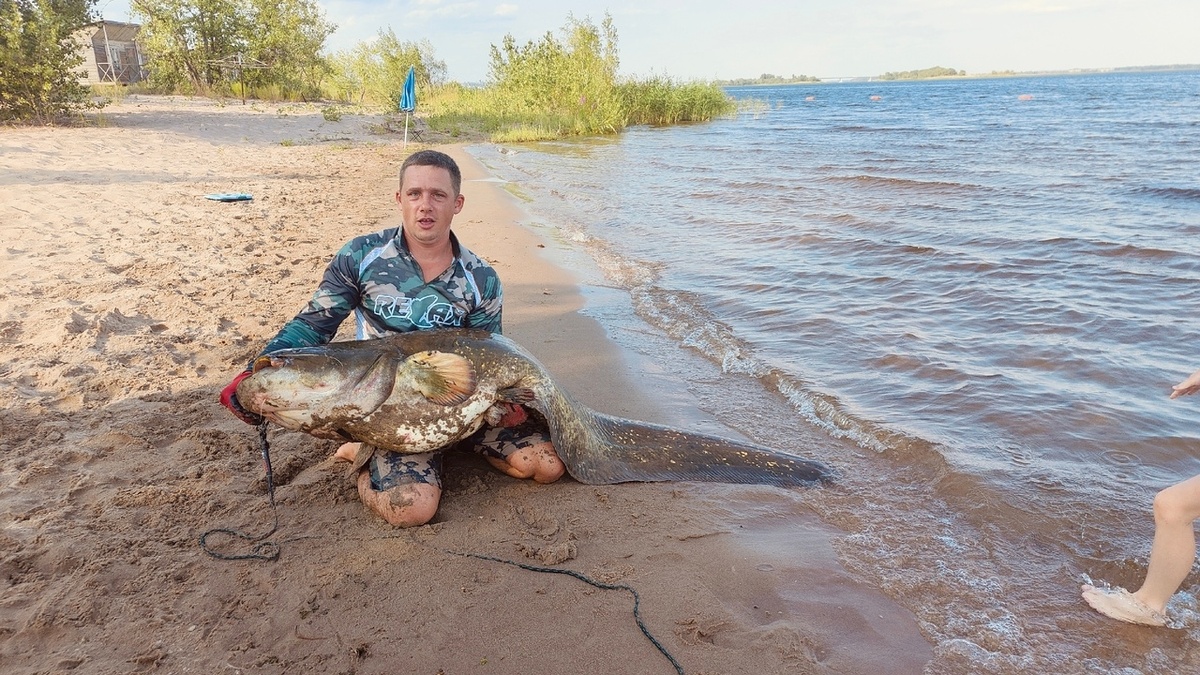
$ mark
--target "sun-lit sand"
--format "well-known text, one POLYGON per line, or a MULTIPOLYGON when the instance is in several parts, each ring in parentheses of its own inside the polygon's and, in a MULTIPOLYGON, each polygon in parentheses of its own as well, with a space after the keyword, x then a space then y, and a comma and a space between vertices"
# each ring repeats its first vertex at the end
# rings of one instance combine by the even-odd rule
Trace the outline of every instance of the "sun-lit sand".
MULTIPOLYGON (((221 560, 205 554, 197 540, 214 527, 264 534, 274 525, 256 434, 217 404, 219 389, 309 297, 330 255, 348 238, 397 222, 391 199, 399 163, 410 150, 376 117, 348 115, 328 122, 316 106, 218 103, 180 98, 130 97, 104 112, 95 127, 0 129, 0 277, 0 448, 0 660, 6 672, 671 673, 671 665, 637 629, 628 592, 603 591, 576 579, 448 553, 469 552, 567 569, 637 589, 646 626, 690 673, 918 672, 931 655, 910 614, 841 569, 831 549, 832 531, 773 488, 738 486, 774 508, 772 527, 788 527, 787 547, 766 552, 740 545, 743 523, 722 505, 733 486, 644 484, 592 487, 566 479, 549 486, 503 477, 476 457, 451 458, 443 503, 433 525, 399 531, 364 512, 332 442, 277 430, 270 437, 278 518, 278 560, 221 560), (249 192, 253 201, 222 203, 204 195, 249 192)), ((548 262, 517 206, 459 146, 445 146, 464 166, 467 203, 454 225, 463 242, 496 265, 506 286, 505 332, 527 346, 586 404, 606 412, 655 421, 657 410, 601 327, 577 312, 583 303, 571 277, 548 262)), ((250 554, 254 543, 210 533, 209 546, 228 554, 250 554)))

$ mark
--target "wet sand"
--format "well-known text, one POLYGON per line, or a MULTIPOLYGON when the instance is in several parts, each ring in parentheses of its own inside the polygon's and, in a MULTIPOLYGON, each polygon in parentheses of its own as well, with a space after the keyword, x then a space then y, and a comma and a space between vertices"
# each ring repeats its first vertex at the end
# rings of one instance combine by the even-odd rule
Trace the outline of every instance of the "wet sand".
MULTIPOLYGON (((390 527, 364 510, 342 464, 329 459, 336 444, 276 429, 270 435, 278 519, 276 560, 217 560, 199 547, 201 533, 222 527, 260 536, 274 525, 256 433, 217 404, 219 389, 309 297, 332 253, 349 238, 399 222, 392 201, 397 167, 409 151, 381 117, 350 115, 328 122, 315 106, 228 103, 164 97, 130 97, 106 110, 92 127, 0 130, 0 277, 0 447, 0 660, 6 672, 505 673, 675 672, 635 624, 629 592, 599 589, 578 579, 455 554, 465 552, 562 570, 637 589, 644 625, 688 673, 800 672, 811 673, 920 672, 932 655, 911 614, 840 567, 830 543, 840 535, 805 508, 803 493, 756 486, 638 484, 592 487, 566 479, 548 487, 510 479, 471 456, 450 459, 441 509, 432 524, 406 531, 390 527), (250 192, 254 201, 222 204, 204 194, 250 192), (729 509, 730 499, 750 494, 758 510, 729 509)), ((505 333, 528 347, 580 401, 611 414, 672 423, 629 359, 581 309, 584 301, 573 277, 552 264, 516 202, 458 145, 440 145, 463 164, 467 202, 454 227, 463 242, 496 266, 506 287, 505 333)), ((247 554, 253 546, 217 533, 208 542, 224 554, 247 554)))

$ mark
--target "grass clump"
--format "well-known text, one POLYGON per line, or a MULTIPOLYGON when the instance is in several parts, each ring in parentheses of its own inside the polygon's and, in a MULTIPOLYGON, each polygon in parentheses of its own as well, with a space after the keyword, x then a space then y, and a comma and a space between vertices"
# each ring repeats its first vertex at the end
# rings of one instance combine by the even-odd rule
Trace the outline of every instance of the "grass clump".
POLYGON ((620 84, 619 89, 627 124, 675 124, 685 122, 706 121, 735 112, 735 106, 726 93, 718 86, 708 83, 678 83, 666 77, 653 77, 643 80, 634 80, 620 84))
POLYGON ((610 134, 634 124, 671 124, 693 121, 705 121, 736 112, 735 105, 719 86, 709 83, 679 83, 666 77, 620 80, 618 75, 617 33, 610 16, 599 25, 569 17, 560 39, 549 32, 539 40, 520 45, 508 34, 500 47, 491 46, 490 83, 483 88, 468 88, 456 83, 440 88, 425 106, 425 120, 432 130, 446 131, 468 127, 479 129, 498 142, 522 142, 580 135, 610 134))

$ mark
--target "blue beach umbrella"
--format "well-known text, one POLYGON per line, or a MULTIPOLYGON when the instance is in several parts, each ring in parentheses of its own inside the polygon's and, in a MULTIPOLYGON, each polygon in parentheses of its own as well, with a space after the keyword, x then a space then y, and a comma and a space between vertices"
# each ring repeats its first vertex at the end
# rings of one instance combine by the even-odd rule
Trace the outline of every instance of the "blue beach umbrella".
POLYGON ((410 113, 415 111, 416 99, 415 66, 410 66, 403 88, 400 98, 399 110, 410 113))
POLYGON ((405 128, 404 145, 406 148, 407 142, 409 119, 410 114, 415 110, 416 100, 415 66, 410 66, 402 91, 400 98, 399 105, 400 110, 405 112, 405 128))

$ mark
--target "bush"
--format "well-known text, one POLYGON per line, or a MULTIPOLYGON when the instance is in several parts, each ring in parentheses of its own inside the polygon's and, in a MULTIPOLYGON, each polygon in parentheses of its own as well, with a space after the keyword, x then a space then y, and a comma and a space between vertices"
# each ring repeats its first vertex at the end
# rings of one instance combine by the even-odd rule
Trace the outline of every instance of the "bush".
POLYGON ((499 47, 492 45, 489 85, 480 89, 470 89, 456 84, 441 88, 426 106, 429 127, 439 130, 469 125, 491 134, 494 141, 509 142, 549 139, 563 136, 614 133, 631 124, 665 124, 706 120, 735 111, 732 101, 717 85, 705 83, 680 84, 663 77, 620 82, 617 77, 617 35, 611 19, 607 15, 599 27, 588 21, 569 17, 560 39, 549 33, 538 41, 518 46, 510 34, 499 47))
POLYGON ((83 60, 76 41, 71 36, 74 30, 87 23, 92 0, 0 0, 0 121, 30 121, 45 124, 101 106, 92 101, 87 87, 79 82, 77 70, 83 60))
POLYGON ((379 30, 377 39, 369 43, 360 43, 352 51, 336 53, 330 60, 330 74, 324 85, 324 93, 328 98, 347 103, 378 105, 392 111, 398 110, 400 95, 410 66, 414 67, 419 101, 429 92, 441 85, 445 78, 446 68, 445 63, 435 58, 432 45, 428 41, 412 42, 400 41, 389 28, 388 31, 379 30))

